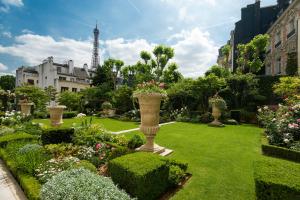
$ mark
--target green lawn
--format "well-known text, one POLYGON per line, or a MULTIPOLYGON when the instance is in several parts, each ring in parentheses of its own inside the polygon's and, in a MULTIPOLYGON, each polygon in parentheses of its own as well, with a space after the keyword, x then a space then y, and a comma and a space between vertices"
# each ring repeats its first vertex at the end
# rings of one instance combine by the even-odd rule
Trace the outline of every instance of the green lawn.
MULTIPOLYGON (((104 128, 110 131, 114 132, 131 129, 136 128, 139 126, 137 123, 133 122, 125 122, 117 120, 106 118, 104 118, 92 117, 92 123, 102 124, 104 128)), ((84 119, 87 119, 88 123, 90 121, 90 117, 87 117, 83 119, 75 118, 69 119, 65 119, 63 120, 64 122, 62 126, 63 127, 70 127, 74 125, 74 124, 79 125, 81 125, 82 121, 84 121, 84 119)), ((34 119, 33 122, 38 123, 42 123, 48 127, 50 127, 50 120, 48 119, 34 119)))
MULTIPOLYGON (((172 199, 173 200, 254 200, 255 196, 253 173, 253 161, 262 157, 260 151, 260 135, 263 130, 251 125, 233 126, 227 126, 224 128, 216 128, 205 125, 184 123, 177 123, 171 125, 163 126, 157 136, 156 141, 158 144, 174 150, 174 153, 169 156, 189 163, 189 170, 193 175, 184 188, 177 193, 172 199)), ((129 137, 135 133, 130 133, 125 135, 129 137)))

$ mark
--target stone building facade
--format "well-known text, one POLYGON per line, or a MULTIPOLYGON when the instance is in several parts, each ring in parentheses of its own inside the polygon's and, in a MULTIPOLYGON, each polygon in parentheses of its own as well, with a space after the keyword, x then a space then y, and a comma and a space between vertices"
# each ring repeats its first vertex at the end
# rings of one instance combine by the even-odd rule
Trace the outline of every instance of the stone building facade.
POLYGON ((266 65, 265 72, 266 75, 286 75, 286 70, 288 59, 295 59, 296 63, 298 70, 297 70, 300 75, 300 68, 299 64, 300 54, 300 43, 299 45, 300 38, 299 34, 300 18, 300 0, 294 0, 290 5, 280 16, 267 32, 270 36, 270 40, 266 55, 265 64, 266 65))
POLYGON ((89 69, 86 63, 83 68, 75 67, 73 61, 69 60, 67 64, 54 63, 53 57, 49 57, 43 61, 43 63, 34 67, 26 67, 22 66, 16 70, 16 87, 26 84, 34 85, 43 89, 47 87, 52 86, 59 92, 67 91, 78 92, 82 90, 90 87, 91 83, 91 79, 95 73, 94 70, 89 69))

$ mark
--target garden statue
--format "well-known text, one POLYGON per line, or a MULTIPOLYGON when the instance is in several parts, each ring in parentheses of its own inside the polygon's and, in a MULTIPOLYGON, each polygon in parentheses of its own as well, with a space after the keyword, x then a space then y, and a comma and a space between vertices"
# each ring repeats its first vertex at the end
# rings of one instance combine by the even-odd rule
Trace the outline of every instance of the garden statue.
POLYGON ((209 99, 209 103, 212 108, 212 116, 214 117, 214 121, 209 124, 210 126, 223 127, 224 125, 219 120, 220 116, 221 118, 222 112, 227 108, 226 103, 224 99, 216 94, 215 96, 209 99))
POLYGON ((50 106, 47 107, 48 111, 49 109, 50 116, 51 126, 55 127, 59 127, 62 123, 63 125, 63 112, 66 107, 66 106, 61 105, 57 105, 55 101, 51 101, 50 106))
POLYGON ((155 82, 154 80, 150 82, 138 85, 137 89, 133 95, 135 99, 137 97, 140 108, 141 118, 141 122, 140 131, 143 132, 146 138, 146 144, 137 149, 140 151, 152 152, 160 154, 165 151, 165 147, 161 147, 154 143, 154 139, 156 135, 159 130, 160 107, 162 99, 166 98, 166 90, 162 89, 163 85, 155 82))
POLYGON ((31 115, 31 109, 34 104, 35 103, 30 102, 26 96, 24 96, 19 100, 19 104, 21 108, 21 111, 22 115, 28 116, 31 115))

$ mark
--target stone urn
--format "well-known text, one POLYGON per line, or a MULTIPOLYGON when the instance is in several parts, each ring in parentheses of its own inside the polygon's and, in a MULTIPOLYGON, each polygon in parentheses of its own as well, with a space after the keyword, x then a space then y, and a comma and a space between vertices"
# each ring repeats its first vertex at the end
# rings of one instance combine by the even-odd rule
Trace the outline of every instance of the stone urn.
POLYGON ((222 113, 220 109, 215 105, 213 105, 212 108, 212 116, 214 117, 214 121, 209 124, 212 126, 218 126, 220 127, 225 126, 219 121, 219 117, 220 118, 222 113))
POLYGON ((55 127, 59 127, 62 123, 63 125, 63 112, 66 107, 66 106, 59 105, 56 105, 52 106, 48 106, 47 109, 49 110, 50 116, 51 126, 55 127))
POLYGON ((24 101, 20 101, 19 104, 21 108, 21 113, 26 116, 32 115, 31 114, 31 109, 34 104, 35 103, 24 101))
POLYGON ((141 119, 140 131, 143 132, 146 138, 146 144, 145 144, 136 150, 141 151, 143 151, 157 153, 159 154, 165 151, 165 147, 161 147, 154 143, 154 139, 156 135, 159 130, 159 118, 161 101, 164 97, 163 95, 159 93, 155 93, 145 94, 141 93, 143 94, 135 94, 134 97, 138 99, 139 107, 140 107, 141 119))

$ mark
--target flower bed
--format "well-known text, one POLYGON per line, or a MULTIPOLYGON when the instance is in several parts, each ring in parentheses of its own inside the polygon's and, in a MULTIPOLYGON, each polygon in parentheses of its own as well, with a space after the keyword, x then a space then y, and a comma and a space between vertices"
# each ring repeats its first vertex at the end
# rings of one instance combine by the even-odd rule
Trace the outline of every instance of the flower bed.
POLYGON ((270 145, 273 145, 286 148, 300 152, 300 103, 295 103, 289 106, 279 105, 278 110, 273 110, 266 106, 259 109, 259 113, 258 118, 261 124, 265 127, 266 131, 265 132, 267 136, 268 141, 270 145))

